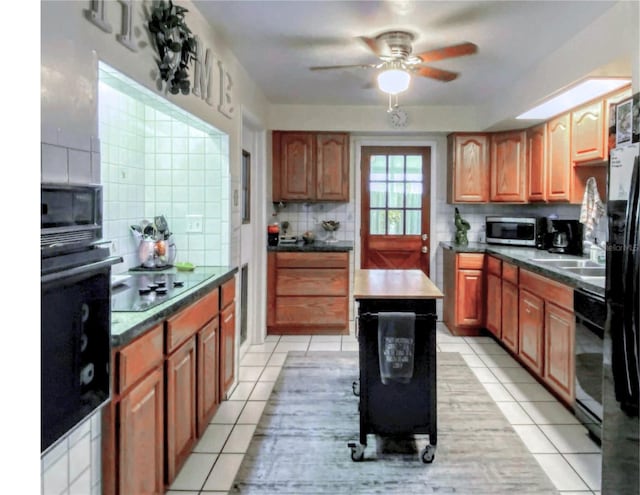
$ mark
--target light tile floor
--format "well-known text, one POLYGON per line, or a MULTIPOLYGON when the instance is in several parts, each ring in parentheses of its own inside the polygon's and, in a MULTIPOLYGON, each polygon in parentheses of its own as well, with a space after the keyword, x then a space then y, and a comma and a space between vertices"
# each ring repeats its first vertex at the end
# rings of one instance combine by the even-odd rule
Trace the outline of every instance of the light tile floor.
MULTIPOLYGON (((586 428, 499 345, 491 337, 454 337, 440 321, 437 326, 437 347, 440 352, 459 352, 517 433, 555 485, 565 495, 600 495, 601 449, 588 437, 586 428)), ((173 495, 225 494, 229 491, 285 359, 288 351, 358 351, 357 340, 353 335, 339 336, 268 336, 264 344, 251 346, 240 362, 239 381, 230 398, 222 403, 208 428, 167 493, 173 495)))

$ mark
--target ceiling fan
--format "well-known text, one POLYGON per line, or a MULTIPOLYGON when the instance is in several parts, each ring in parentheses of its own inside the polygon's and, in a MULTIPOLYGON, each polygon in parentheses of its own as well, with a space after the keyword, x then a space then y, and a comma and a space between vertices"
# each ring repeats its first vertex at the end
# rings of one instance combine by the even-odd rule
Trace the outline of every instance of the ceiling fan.
POLYGON ((477 52, 477 46, 469 42, 453 45, 416 54, 412 54, 413 49, 412 42, 415 38, 412 33, 394 30, 382 33, 374 38, 363 36, 358 37, 381 61, 377 63, 365 64, 320 66, 310 67, 311 71, 350 68, 381 69, 382 71, 391 70, 398 70, 406 73, 434 79, 445 82, 451 81, 457 78, 459 74, 457 73, 424 65, 427 63, 455 57, 473 54, 477 52))

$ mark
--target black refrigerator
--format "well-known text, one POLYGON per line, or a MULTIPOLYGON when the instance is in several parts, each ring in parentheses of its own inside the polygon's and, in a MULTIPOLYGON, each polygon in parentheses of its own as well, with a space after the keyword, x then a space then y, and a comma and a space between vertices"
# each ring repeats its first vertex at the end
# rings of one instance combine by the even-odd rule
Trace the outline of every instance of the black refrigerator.
MULTIPOLYGON (((607 194, 608 237, 607 248, 606 291, 607 313, 604 336, 603 379, 602 468, 602 495, 640 495, 640 419, 638 415, 640 388, 639 356, 640 352, 639 316, 640 296, 639 288, 640 208, 640 184, 638 130, 636 121, 636 127, 629 134, 617 132, 616 147, 610 152, 607 194)), ((635 94, 634 105, 638 101, 635 94)))

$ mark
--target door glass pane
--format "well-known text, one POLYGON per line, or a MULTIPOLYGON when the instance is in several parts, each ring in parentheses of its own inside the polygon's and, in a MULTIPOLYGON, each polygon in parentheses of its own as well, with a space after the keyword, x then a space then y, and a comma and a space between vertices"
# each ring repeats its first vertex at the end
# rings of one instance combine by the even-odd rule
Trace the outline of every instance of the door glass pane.
POLYGON ((388 183, 389 191, 389 202, 388 206, 391 207, 402 208, 404 205, 404 183, 388 183))
POLYGON ((371 156, 370 163, 370 180, 375 181, 382 181, 386 180, 386 155, 375 155, 371 156))
POLYGON ((412 182, 406 184, 406 208, 420 208, 422 199, 422 182, 412 182))
POLYGON ((399 235, 403 234, 403 228, 404 214, 403 210, 388 210, 388 229, 387 234, 392 235, 399 235))
POLYGON ((421 235, 421 210, 406 210, 406 235, 421 235))
POLYGON ((375 235, 384 235, 385 233, 386 210, 375 210, 371 209, 370 212, 370 234, 375 235))
POLYGON ((422 182, 422 157, 419 155, 408 155, 406 158, 406 168, 407 166, 406 175, 406 181, 417 181, 422 182))
POLYGON ((370 188, 370 207, 386 207, 386 183, 382 182, 371 182, 369 186, 370 188))
POLYGON ((389 180, 396 181, 400 181, 404 180, 404 156, 389 156, 389 180))

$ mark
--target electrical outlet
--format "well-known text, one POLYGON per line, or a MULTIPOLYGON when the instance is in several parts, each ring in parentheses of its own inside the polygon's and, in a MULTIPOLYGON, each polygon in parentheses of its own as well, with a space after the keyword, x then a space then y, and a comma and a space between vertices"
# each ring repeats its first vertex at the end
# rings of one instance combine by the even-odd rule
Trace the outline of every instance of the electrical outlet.
POLYGON ((187 233, 201 233, 203 230, 203 215, 186 215, 186 225, 187 225, 186 229, 187 233))

